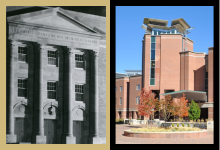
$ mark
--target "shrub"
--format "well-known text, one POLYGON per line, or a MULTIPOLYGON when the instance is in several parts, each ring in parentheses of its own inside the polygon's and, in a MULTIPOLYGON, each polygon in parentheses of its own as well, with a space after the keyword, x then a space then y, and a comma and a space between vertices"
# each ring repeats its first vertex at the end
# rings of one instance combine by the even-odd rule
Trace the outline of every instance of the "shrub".
POLYGON ((209 119, 205 119, 205 122, 209 121, 207 120, 209 119))
POLYGON ((196 122, 196 119, 193 121, 196 122))
POLYGON ((201 122, 204 122, 204 119, 202 117, 201 122))
POLYGON ((116 122, 119 122, 119 119, 116 119, 116 122))
POLYGON ((137 118, 137 120, 141 120, 141 118, 137 118))
POLYGON ((177 127, 179 127, 179 123, 177 123, 177 127))
POLYGON ((197 103, 193 102, 195 101, 193 99, 189 105, 189 108, 188 113, 189 119, 192 119, 190 120, 194 119, 193 120, 198 119, 200 118, 201 110, 197 103))
POLYGON ((184 127, 184 123, 182 123, 182 127, 184 127))
POLYGON ((188 124, 187 124, 189 128, 190 126, 189 122, 188 124))
POLYGON ((172 127, 174 127, 174 123, 172 123, 172 127))
POLYGON ((190 120, 190 122, 193 122, 193 120, 190 120))
POLYGON ((197 122, 200 122, 200 119, 198 119, 197 122))
POLYGON ((119 122, 124 122, 124 119, 119 119, 119 122))

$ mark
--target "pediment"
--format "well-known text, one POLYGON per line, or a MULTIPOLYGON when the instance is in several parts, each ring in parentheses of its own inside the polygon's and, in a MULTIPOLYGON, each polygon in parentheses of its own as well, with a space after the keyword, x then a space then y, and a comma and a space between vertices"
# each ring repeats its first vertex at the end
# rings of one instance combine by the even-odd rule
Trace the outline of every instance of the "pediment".
POLYGON ((53 8, 39 11, 30 13, 13 16, 7 18, 8 22, 14 22, 19 23, 32 25, 40 27, 48 27, 58 29, 67 29, 72 31, 85 32, 95 33, 99 34, 97 31, 84 24, 73 17, 68 15, 64 10, 58 7, 59 8, 53 8))

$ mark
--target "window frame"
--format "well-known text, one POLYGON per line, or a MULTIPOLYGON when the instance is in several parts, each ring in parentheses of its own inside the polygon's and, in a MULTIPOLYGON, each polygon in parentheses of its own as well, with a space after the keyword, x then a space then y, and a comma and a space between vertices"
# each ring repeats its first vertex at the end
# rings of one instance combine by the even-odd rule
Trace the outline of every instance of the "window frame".
POLYGON ((150 38, 155 37, 155 42, 152 42, 152 38, 150 41, 150 75, 149 82, 149 86, 155 86, 155 81, 156 71, 155 67, 156 69, 156 40, 156 36, 150 36, 152 37, 150 38), (155 68, 154 69, 154 78, 151 78, 151 72, 152 68, 155 68), (154 51, 154 58, 153 60, 151 55, 152 55, 152 54, 152 51, 154 51), (152 45, 151 47, 152 43, 155 43, 154 45, 155 45, 154 49, 152 49, 152 45), (154 66, 152 67, 152 65, 151 67, 152 61, 154 61, 154 66), (151 81, 154 81, 154 84, 151 85, 151 81))
POLYGON ((85 88, 86 84, 82 83, 75 83, 75 101, 78 102, 85 102, 85 88), (82 94, 82 100, 78 101, 80 100, 77 100, 77 96, 76 95, 80 93, 78 92, 76 92, 76 86, 78 85, 82 86, 82 92, 84 92, 79 94, 82 94))
POLYGON ((120 86, 120 93, 122 90, 122 86, 120 86))
POLYGON ((58 81, 50 80, 48 81, 47 82, 47 100, 56 100, 57 102, 57 91, 58 85, 58 81), (48 90, 48 82, 53 83, 55 83, 55 88, 57 89, 53 90, 48 90), (48 91, 55 91, 55 99, 53 98, 48 98, 49 94, 48 96, 48 91))
POLYGON ((20 63, 27 63, 28 61, 28 46, 26 45, 18 45, 17 50, 17 61, 20 63), (25 48, 26 54, 23 54, 19 53, 19 49, 20 47, 23 48, 25 48), (25 57, 25 61, 19 60, 19 55, 23 55, 27 56, 25 57))
POLYGON ((140 84, 137 84, 136 86, 136 90, 140 90, 140 84), (139 89, 138 87, 139 85, 139 89))
POLYGON ((119 105, 122 105, 122 97, 120 97, 119 105))
MULTIPOLYGON (((17 78, 17 98, 22 98, 27 99, 28 97, 28 78, 19 78, 21 77, 17 78), (18 80, 26 80, 26 92, 26 96, 19 96, 18 93, 19 93, 18 90, 21 89, 19 86, 18 80)), ((25 88, 21 88, 24 89, 25 89, 25 88)))
POLYGON ((57 49, 48 49, 47 52, 47 65, 50 66, 56 66, 54 67, 58 66, 58 58, 57 54, 58 56, 57 51, 58 53, 57 49), (49 58, 55 58, 55 65, 53 64, 49 64, 49 58), (55 52, 55 57, 48 57, 49 53, 49 50, 51 52, 55 52))

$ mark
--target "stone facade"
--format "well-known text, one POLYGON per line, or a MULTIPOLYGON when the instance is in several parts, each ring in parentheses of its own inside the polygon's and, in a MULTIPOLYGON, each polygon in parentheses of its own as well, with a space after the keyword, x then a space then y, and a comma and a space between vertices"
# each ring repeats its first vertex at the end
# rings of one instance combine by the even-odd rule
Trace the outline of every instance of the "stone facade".
POLYGON ((46 9, 14 16, 7 17, 8 28, 7 39, 7 124, 6 143, 12 143, 27 142, 39 144, 106 144, 106 49, 105 26, 105 17, 101 17, 93 15, 68 11, 58 7, 59 8, 50 8, 46 9), (23 96, 19 95, 20 85, 21 80, 26 79, 26 87, 27 95, 23 96), (82 98, 76 98, 76 91, 79 87, 75 85, 80 85, 81 89, 82 98), (55 94, 52 92, 55 97, 51 98, 48 93, 51 93, 50 82, 55 88, 55 94), (82 19, 91 18, 95 24, 86 24, 82 19), (25 61, 21 61, 22 56, 26 57, 25 61), (82 55, 82 62, 77 58, 82 55), (48 58, 54 53, 53 59, 48 58), (49 65, 49 61, 53 61, 53 63, 49 65), (22 49, 26 52, 21 54, 22 49))

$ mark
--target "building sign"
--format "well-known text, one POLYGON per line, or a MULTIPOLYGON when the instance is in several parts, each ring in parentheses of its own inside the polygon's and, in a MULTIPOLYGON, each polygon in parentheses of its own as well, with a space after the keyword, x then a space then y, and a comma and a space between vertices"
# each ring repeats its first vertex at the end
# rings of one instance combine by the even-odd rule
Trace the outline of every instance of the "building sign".
POLYGON ((39 31, 31 29, 27 29, 15 27, 10 26, 9 31, 9 36, 12 35, 16 34, 25 35, 34 36, 38 38, 48 38, 52 39, 63 40, 67 41, 83 43, 90 44, 98 44, 98 40, 96 40, 88 38, 84 38, 73 36, 56 33, 54 33, 43 31, 39 31))

